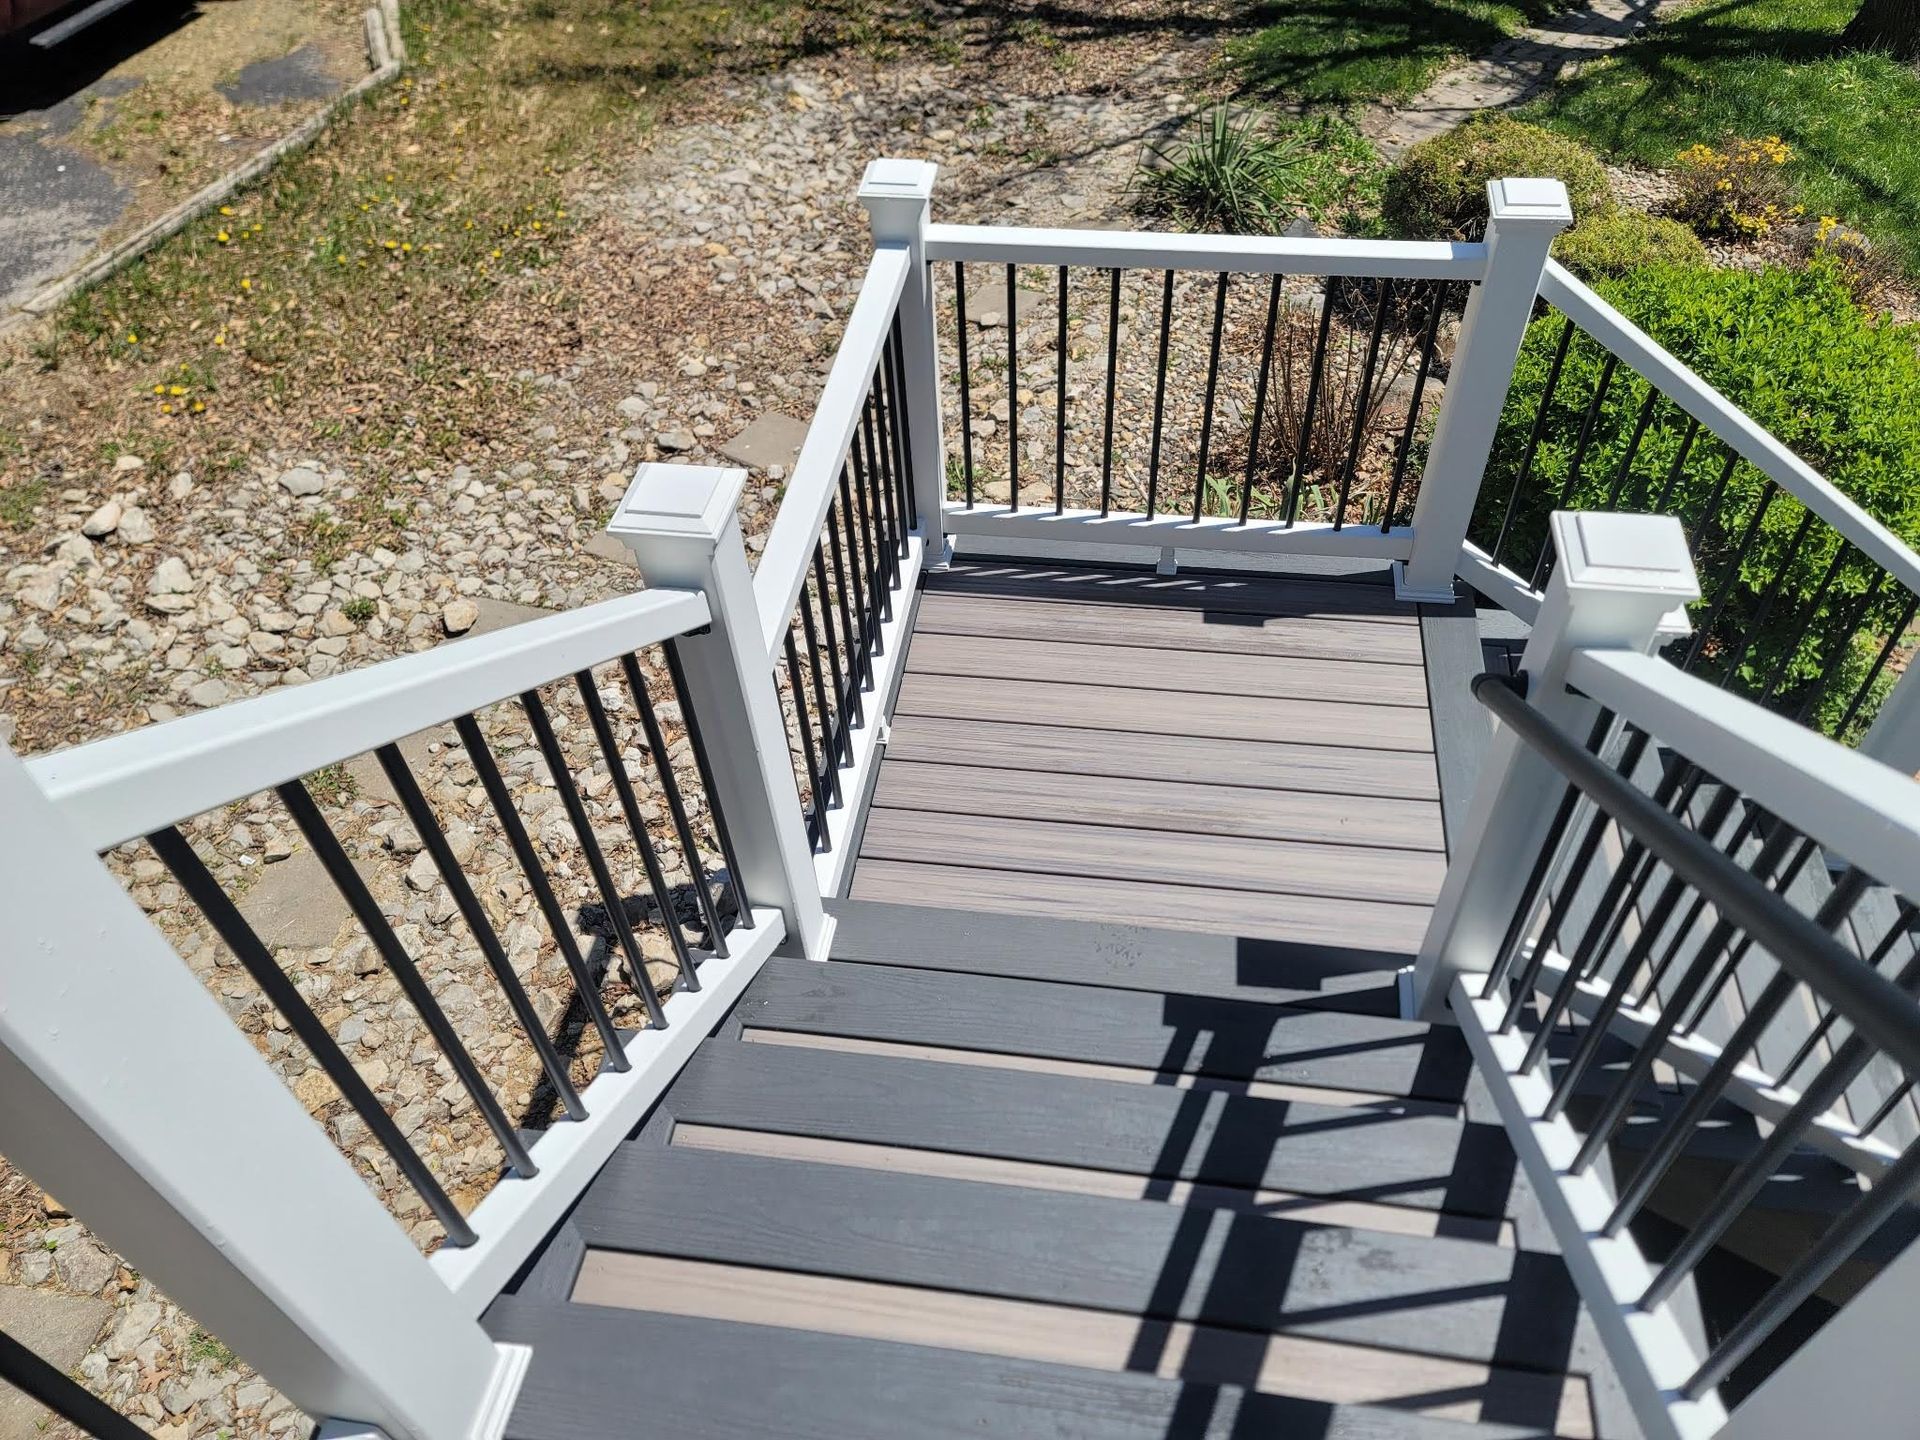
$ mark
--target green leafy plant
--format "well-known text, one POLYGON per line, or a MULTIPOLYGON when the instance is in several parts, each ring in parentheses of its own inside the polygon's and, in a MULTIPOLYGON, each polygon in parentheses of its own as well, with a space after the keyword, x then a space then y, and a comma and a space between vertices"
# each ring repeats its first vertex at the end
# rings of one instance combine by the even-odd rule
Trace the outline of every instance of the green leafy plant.
POLYGON ((1676 212, 1702 233, 1749 239, 1765 236, 1781 224, 1804 213, 1803 207, 1793 203, 1785 168, 1793 157, 1792 149, 1775 134, 1761 138, 1728 140, 1720 147, 1694 143, 1677 156, 1679 191, 1675 204, 1676 212))
POLYGON ((1584 221, 1557 237, 1553 253, 1567 268, 1584 279, 1617 276, 1645 264, 1702 265, 1709 263, 1705 245, 1688 227, 1673 219, 1634 211, 1619 211, 1584 221))
MULTIPOLYGON (((1471 534, 1489 549, 1506 529, 1505 563, 1526 575, 1543 545, 1548 511, 1612 506, 1675 513, 1687 524, 1706 596, 1695 622, 1714 621, 1702 640, 1699 667, 1831 730, 1836 728, 1905 605, 1904 589, 1876 582, 1879 571, 1820 522, 1702 428, 1689 443, 1689 418, 1669 401, 1647 407, 1647 384, 1622 365, 1606 380, 1606 354, 1582 333, 1574 336, 1549 399, 1547 384, 1567 321, 1551 312, 1534 320, 1524 341, 1471 534), (1526 459, 1537 420, 1540 443, 1526 459)), ((1669 265, 1645 266, 1595 285, 1608 301, 1909 544, 1920 537, 1920 354, 1914 329, 1859 310, 1836 263, 1818 257, 1808 265, 1748 271, 1669 265)), ((1872 716, 1872 701, 1859 707, 1845 728, 1856 733, 1872 716)))
POLYGON ((1553 177, 1565 183, 1577 224, 1613 212, 1615 205, 1606 171, 1596 153, 1579 142, 1500 114, 1476 116, 1457 128, 1411 147, 1386 179, 1382 199, 1383 220, 1390 232, 1411 238, 1464 240, 1477 237, 1483 231, 1487 210, 1487 182, 1506 177, 1553 177))
POLYGON ((1311 163, 1308 148, 1300 136, 1270 132, 1249 117, 1237 119, 1222 106, 1202 116, 1188 136, 1153 150, 1134 182, 1134 191, 1143 210, 1191 229, 1250 234, 1274 234, 1291 222, 1296 212, 1293 199, 1302 189, 1302 175, 1311 163))

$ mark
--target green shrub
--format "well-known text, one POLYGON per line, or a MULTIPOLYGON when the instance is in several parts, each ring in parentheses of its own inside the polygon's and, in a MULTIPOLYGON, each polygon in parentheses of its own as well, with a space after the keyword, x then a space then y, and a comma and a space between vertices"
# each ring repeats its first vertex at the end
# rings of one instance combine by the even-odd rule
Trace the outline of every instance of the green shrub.
POLYGON ((1476 116, 1454 130, 1412 146, 1386 180, 1382 214, 1391 232, 1417 239, 1471 239, 1482 233, 1487 212, 1487 182, 1506 177, 1554 177, 1565 183, 1577 223, 1611 212, 1615 207, 1606 171, 1595 152, 1582 143, 1498 114, 1476 116))
POLYGON ((1555 240, 1554 255, 1570 270, 1586 280, 1620 275, 1645 264, 1702 265, 1709 263, 1705 246, 1691 229, 1673 219, 1632 211, 1616 211, 1579 223, 1555 240))
MULTIPOLYGON (((1644 410, 1649 387, 1623 365, 1616 369, 1597 409, 1591 405, 1606 368, 1604 351, 1577 332, 1546 410, 1539 444, 1515 502, 1503 562, 1526 576, 1544 543, 1546 515, 1555 508, 1617 508, 1677 513, 1689 529, 1706 598, 1696 610, 1696 624, 1705 622, 1760 505, 1767 509, 1699 656, 1705 674, 1738 673, 1739 687, 1832 728, 1907 601, 1904 589, 1889 583, 1868 599, 1878 571, 1850 548, 1833 571, 1840 538, 1821 520, 1801 528, 1807 511, 1783 492, 1767 503, 1768 481, 1703 429, 1688 447, 1689 418, 1668 401, 1644 410), (1819 678, 1830 661, 1838 677, 1823 687, 1819 678)), ((1669 265, 1643 267, 1595 286, 1609 302, 1909 544, 1920 537, 1920 353, 1914 329, 1859 310, 1834 262, 1817 258, 1806 267, 1745 271, 1669 265)), ((1548 312, 1530 325, 1484 483, 1472 538, 1491 549, 1500 535, 1566 321, 1548 312)), ((1856 733, 1872 715, 1868 705, 1849 728, 1856 733)))
POLYGON ((1133 184, 1142 209, 1189 229, 1248 234, 1272 234, 1284 229, 1296 213, 1290 201, 1311 158, 1307 145, 1297 136, 1268 132, 1251 117, 1236 119, 1222 106, 1200 118, 1187 136, 1155 149, 1133 184))

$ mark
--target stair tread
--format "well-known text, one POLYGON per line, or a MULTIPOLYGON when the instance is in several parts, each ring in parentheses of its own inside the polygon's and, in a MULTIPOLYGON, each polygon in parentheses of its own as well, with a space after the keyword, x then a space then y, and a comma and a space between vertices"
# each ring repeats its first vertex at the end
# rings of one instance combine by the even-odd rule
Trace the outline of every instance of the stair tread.
POLYGON ((643 1252, 1112 1311, 1552 1371, 1569 1369, 1579 1315, 1579 1300, 1559 1258, 1470 1240, 1390 1234, 1233 1211, 1043 1191, 976 1181, 861 1170, 797 1160, 630 1144, 612 1159, 575 1214, 587 1247, 643 1252))
POLYGON ((726 1040, 703 1043, 663 1104, 675 1121, 1037 1162, 1230 1186, 1369 1200, 1457 1214, 1499 1218, 1506 1213, 1516 1169, 1513 1154, 1500 1127, 1385 1103, 1348 1107, 991 1067, 726 1040))
POLYGON ((1550 1433, 1540 1427, 1437 1419, 1376 1407, 1338 1405, 1217 1385, 902 1343, 704 1318, 509 1298, 497 1300, 485 1318, 494 1339, 533 1345, 533 1359, 505 1429, 506 1440, 594 1440, 631 1432, 641 1415, 649 1432, 701 1440, 765 1437, 769 1440, 894 1440, 903 1435, 942 1440, 993 1436, 1013 1440, 1224 1440, 1251 1434, 1313 1436, 1317 1440, 1525 1440, 1550 1433))

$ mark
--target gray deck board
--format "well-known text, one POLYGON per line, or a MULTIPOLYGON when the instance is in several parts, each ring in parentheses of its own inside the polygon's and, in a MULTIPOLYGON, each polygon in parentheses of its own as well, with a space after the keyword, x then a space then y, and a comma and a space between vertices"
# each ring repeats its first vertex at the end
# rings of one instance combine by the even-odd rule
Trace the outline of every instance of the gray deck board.
POLYGON ((645 1431, 694 1440, 898 1440, 905 1435, 927 1440, 1241 1440, 1252 1435, 1312 1437, 1316 1440, 1538 1440, 1551 1432, 1539 1425, 1469 1424, 1375 1408, 1337 1405, 1136 1373, 1104 1373, 1071 1366, 645 1311, 503 1299, 489 1310, 485 1323, 495 1339, 533 1345, 534 1357, 506 1430, 507 1440, 598 1440, 645 1431))
POLYGON ((1448 1100, 1458 1098, 1462 1077, 1434 1072, 1425 1046, 1426 1026, 1387 1017, 1300 1009, 1233 999, 1162 996, 1143 991, 867 965, 774 959, 758 978, 737 1009, 744 1026, 1090 1062, 1155 1071, 1328 1087, 1448 1100))
POLYGON ((957 559, 949 570, 932 578, 928 591, 1010 596, 1025 600, 1131 605, 1169 605, 1215 614, 1251 614, 1316 619, 1363 617, 1377 622, 1414 626, 1418 620, 1413 608, 1397 601, 1387 585, 1292 577, 1212 574, 1187 570, 1169 577, 1144 569, 1000 560, 957 559))
POLYGON ((1237 999, 1388 1015, 1399 1013, 1392 972, 1353 967, 1351 951, 1122 924, 1100 924, 888 903, 833 901, 827 906, 837 919, 833 948, 836 960, 1146 991, 1162 995, 1237 999))
POLYGON ((1567 1369, 1578 1316, 1578 1298, 1559 1259, 1472 1241, 1395 1235, 1215 1209, 1203 1210, 741 1155, 673 1148, 621 1151, 576 1214, 587 1247, 661 1254, 1192 1321, 1543 1370, 1567 1369), (1513 1309, 1528 1317, 1523 1325, 1508 1322, 1513 1309))
POLYGON ((675 1121, 1037 1162, 1234 1187, 1366 1200, 1483 1218, 1504 1216, 1514 1178, 1514 1159, 1503 1130, 1442 1115, 1395 1113, 1392 1108, 1343 1107, 950 1063, 728 1041, 708 1041, 682 1074, 666 1104, 675 1121))

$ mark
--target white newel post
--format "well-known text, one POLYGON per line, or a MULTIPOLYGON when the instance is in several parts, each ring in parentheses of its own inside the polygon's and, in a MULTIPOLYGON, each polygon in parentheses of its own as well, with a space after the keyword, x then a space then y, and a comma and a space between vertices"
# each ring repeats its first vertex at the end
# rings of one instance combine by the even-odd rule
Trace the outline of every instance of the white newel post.
POLYGON ((1920 772, 1920 663, 1911 663, 1895 684, 1860 746, 1861 750, 1904 774, 1913 775, 1920 772))
POLYGON ((490 1440, 501 1433, 529 1351, 493 1344, 265 1061, 4 745, 0 748, 0 871, 8 878, 8 905, 0 945, 0 1153, 68 1205, 81 1220, 304 1410, 404 1440, 490 1440))
POLYGON ((1452 603, 1459 556, 1469 525, 1553 238, 1574 221, 1565 188, 1559 180, 1509 178, 1488 183, 1487 270, 1469 298, 1417 497, 1411 554, 1393 567, 1396 593, 1406 601, 1452 603))
MULTIPOLYGON (((1578 649, 1650 650, 1656 638, 1683 632, 1685 605, 1701 593, 1682 527, 1673 517, 1595 512, 1554 512, 1549 530, 1558 558, 1523 657, 1528 699, 1561 729, 1584 738, 1598 714, 1596 704, 1569 691, 1564 680, 1571 657, 1578 649)), ((1486 750, 1461 842, 1451 849, 1447 873, 1416 962, 1413 981, 1415 1010, 1423 1019, 1442 1020, 1455 974, 1488 971, 1523 892, 1533 862, 1544 843, 1565 781, 1551 764, 1506 728, 1496 725, 1486 750)))
POLYGON ((702 728, 721 804, 750 902, 779 909, 787 922, 783 952, 825 960, 831 922, 823 907, 795 779, 785 722, 763 636, 736 509, 748 473, 742 469, 650 463, 640 466, 606 531, 632 549, 647 584, 704 592, 713 616, 708 630, 679 640, 691 704, 702 728))
POLYGON ((868 165, 857 196, 868 211, 875 247, 905 247, 912 260, 898 306, 902 366, 905 375, 906 409, 911 445, 910 461, 916 509, 929 569, 947 565, 952 549, 941 527, 946 497, 945 458, 939 390, 935 324, 931 278, 925 256, 925 235, 937 166, 932 162, 882 157, 868 165))

